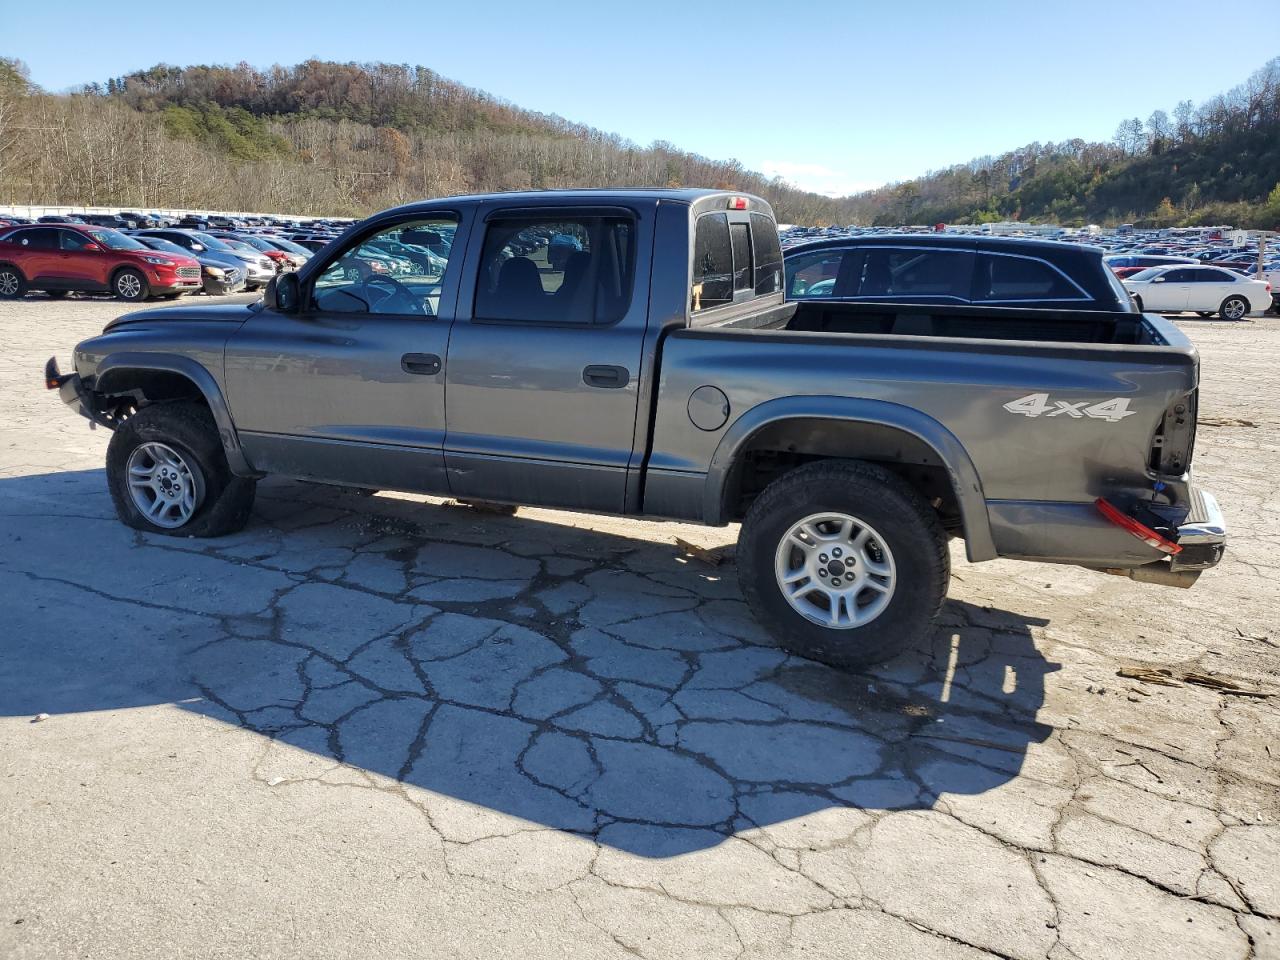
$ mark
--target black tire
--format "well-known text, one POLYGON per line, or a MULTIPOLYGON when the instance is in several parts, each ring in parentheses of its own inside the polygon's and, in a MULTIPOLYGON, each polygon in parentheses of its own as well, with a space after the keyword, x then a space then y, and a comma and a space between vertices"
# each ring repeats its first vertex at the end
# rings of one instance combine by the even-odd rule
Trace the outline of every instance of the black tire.
POLYGON ((0 299, 17 299, 25 296, 28 289, 26 279, 16 267, 6 265, 0 267, 0 299))
POLYGON ((236 532, 243 528, 249 517, 256 490, 256 480, 234 476, 229 469, 214 420, 207 407, 191 401, 179 401, 145 406, 116 429, 108 447, 106 472, 109 491, 119 519, 128 526, 147 532, 182 537, 216 537, 236 532), (198 470, 203 481, 203 497, 187 522, 181 526, 169 528, 152 523, 135 505, 127 485, 127 464, 136 447, 149 442, 163 443, 179 455, 194 472, 198 470))
POLYGON ((1208 318, 1213 316, 1213 311, 1196 311, 1196 315, 1201 318, 1208 318))
POLYGON ((62 299, 68 295, 69 291, 65 290, 46 290, 45 293, 48 297, 55 299, 62 299))
POLYGON ((774 481, 756 498, 743 522, 737 553, 740 588, 752 612, 783 648, 799 656, 840 667, 858 667, 887 660, 928 637, 946 595, 950 574, 950 562, 946 535, 931 507, 909 486, 889 471, 866 462, 827 460, 804 465, 774 481), (877 530, 893 558, 896 578, 893 594, 881 613, 862 626, 839 629, 821 626, 806 618, 784 597, 775 574, 775 557, 781 542, 793 525, 810 515, 827 511, 847 513, 877 530))
POLYGON ((1145 312, 1143 302, 1140 296, 1134 295, 1133 300, 1136 308, 1139 313, 1145 312))
POLYGON ((1250 304, 1244 297, 1234 295, 1226 298, 1219 309, 1219 315, 1222 319, 1235 321, 1245 319, 1252 308, 1250 304))
POLYGON ((127 302, 141 302, 146 300, 149 294, 149 286, 145 277, 140 271, 132 268, 125 268, 117 272, 112 278, 112 292, 117 298, 127 302))

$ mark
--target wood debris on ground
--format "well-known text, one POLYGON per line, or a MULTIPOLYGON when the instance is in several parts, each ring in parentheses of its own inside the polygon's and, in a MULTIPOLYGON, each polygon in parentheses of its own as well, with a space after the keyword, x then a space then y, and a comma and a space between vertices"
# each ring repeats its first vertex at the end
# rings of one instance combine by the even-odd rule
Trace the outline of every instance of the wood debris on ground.
POLYGON ((1184 671, 1178 674, 1166 668, 1153 668, 1138 667, 1117 669, 1117 676, 1157 685, 1173 687, 1188 685, 1200 686, 1227 695, 1261 698, 1267 698, 1273 696, 1272 692, 1246 687, 1230 679, 1192 671, 1184 671))

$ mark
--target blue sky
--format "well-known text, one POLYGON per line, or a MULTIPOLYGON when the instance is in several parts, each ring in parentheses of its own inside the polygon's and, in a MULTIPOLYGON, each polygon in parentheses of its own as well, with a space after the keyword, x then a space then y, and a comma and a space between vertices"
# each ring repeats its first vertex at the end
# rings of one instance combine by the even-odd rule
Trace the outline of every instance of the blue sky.
POLYGON ((732 2, 650 0, 638 5, 586 0, 457 2, 394 0, 271 4, 223 0, 210 4, 156 6, 68 0, 46 3, 1 0, 0 54, 25 60, 36 83, 55 91, 164 62, 289 64, 312 58, 417 63, 516 103, 621 134, 645 146, 658 138, 711 157, 729 158, 819 192, 846 193, 1036 141, 1110 138, 1120 119, 1171 108, 1181 99, 1203 100, 1238 83, 1280 50, 1276 35, 1278 0, 1235 0, 1222 10, 1201 0, 1122 4, 1097 0, 956 0, 732 2))

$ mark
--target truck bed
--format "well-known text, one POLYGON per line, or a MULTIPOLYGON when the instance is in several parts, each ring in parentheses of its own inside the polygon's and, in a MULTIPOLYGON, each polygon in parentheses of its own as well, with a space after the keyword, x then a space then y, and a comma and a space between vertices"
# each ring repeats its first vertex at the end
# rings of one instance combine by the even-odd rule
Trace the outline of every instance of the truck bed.
POLYGON ((1170 342, 1163 331, 1170 326, 1158 318, 1132 312, 1027 309, 1010 307, 873 303, 811 300, 796 301, 789 317, 775 315, 765 319, 759 328, 818 333, 886 335, 1085 344, 1144 345, 1166 345, 1170 342))

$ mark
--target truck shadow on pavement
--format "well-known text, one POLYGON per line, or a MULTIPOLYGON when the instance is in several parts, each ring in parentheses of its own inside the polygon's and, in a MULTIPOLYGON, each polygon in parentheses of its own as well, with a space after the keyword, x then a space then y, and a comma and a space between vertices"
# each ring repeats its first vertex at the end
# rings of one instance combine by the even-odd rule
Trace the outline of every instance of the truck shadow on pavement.
POLYGON ((738 833, 834 808, 931 808, 941 795, 982 793, 1018 777, 1027 749, 1052 729, 1036 720, 1051 664, 1036 650, 1030 628, 1044 622, 952 600, 930 644, 861 674, 844 673, 786 655, 770 645, 739 599, 731 560, 715 567, 683 555, 660 524, 642 528, 650 540, 559 523, 548 512, 492 517, 464 508, 274 480, 262 483, 253 521, 243 533, 203 542, 136 534, 115 521, 100 470, 0 479, 0 600, 9 622, 0 645, 0 715, 72 714, 170 703, 261 734, 271 745, 252 775, 276 788, 357 768, 422 790, 409 792, 445 839, 467 841, 513 829, 493 811, 647 857, 667 857, 715 846, 738 833))

